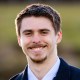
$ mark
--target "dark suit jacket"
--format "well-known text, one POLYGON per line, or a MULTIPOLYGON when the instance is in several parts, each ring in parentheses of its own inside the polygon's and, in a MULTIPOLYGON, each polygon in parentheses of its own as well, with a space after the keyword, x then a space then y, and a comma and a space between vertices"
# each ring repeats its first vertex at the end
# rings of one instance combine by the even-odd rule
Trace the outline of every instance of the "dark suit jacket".
MULTIPOLYGON (((64 60, 60 58, 60 66, 56 76, 53 80, 80 80, 80 69, 73 67, 67 64, 64 60)), ((27 67, 26 67, 23 72, 22 72, 18 74, 9 80, 28 80, 28 74, 27 67)))

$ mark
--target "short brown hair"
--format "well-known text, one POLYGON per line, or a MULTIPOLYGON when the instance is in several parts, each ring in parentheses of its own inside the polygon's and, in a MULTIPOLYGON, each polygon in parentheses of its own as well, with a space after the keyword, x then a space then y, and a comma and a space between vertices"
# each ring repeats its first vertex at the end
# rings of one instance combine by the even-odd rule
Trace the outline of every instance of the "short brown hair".
POLYGON ((53 24, 53 28, 54 28, 56 34, 59 30, 60 32, 61 26, 60 28, 61 24, 60 26, 61 22, 61 21, 59 13, 54 9, 47 5, 39 4, 32 4, 28 6, 20 12, 17 16, 15 20, 16 28, 17 35, 21 36, 20 35, 20 33, 21 23, 23 18, 32 16, 39 17, 41 16, 46 17, 51 20, 52 24, 53 24))

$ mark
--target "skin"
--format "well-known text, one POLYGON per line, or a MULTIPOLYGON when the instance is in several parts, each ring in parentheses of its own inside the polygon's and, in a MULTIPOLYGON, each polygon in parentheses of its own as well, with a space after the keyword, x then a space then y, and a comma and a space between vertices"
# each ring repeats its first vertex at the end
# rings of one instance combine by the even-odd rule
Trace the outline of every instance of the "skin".
POLYGON ((38 17, 30 16, 32 17, 27 17, 23 18, 21 25, 20 34, 20 36, 18 36, 18 42, 23 51, 27 58, 28 63, 30 67, 30 68, 35 75, 38 79, 42 79, 51 68, 55 63, 58 57, 57 52, 57 44, 60 43, 60 42, 62 38, 62 32, 60 31, 56 33, 58 34, 55 34, 54 27, 53 29, 52 23, 48 18, 44 17, 38 17))

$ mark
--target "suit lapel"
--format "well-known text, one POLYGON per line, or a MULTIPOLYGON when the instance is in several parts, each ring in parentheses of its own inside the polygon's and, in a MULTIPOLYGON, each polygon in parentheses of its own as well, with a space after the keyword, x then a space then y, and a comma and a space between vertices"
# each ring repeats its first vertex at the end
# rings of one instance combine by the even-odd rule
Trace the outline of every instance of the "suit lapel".
POLYGON ((56 76, 53 80, 70 80, 70 71, 69 66, 64 60, 60 58, 60 66, 56 76))
POLYGON ((23 72, 22 79, 20 80, 28 80, 28 65, 24 70, 23 72))

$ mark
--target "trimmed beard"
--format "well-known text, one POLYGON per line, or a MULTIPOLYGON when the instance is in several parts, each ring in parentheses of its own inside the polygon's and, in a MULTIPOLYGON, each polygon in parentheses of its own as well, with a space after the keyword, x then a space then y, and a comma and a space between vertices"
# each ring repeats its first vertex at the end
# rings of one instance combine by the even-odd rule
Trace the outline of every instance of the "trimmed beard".
POLYGON ((47 55, 46 57, 40 60, 37 60, 30 58, 34 63, 40 64, 44 62, 47 58, 47 55))

